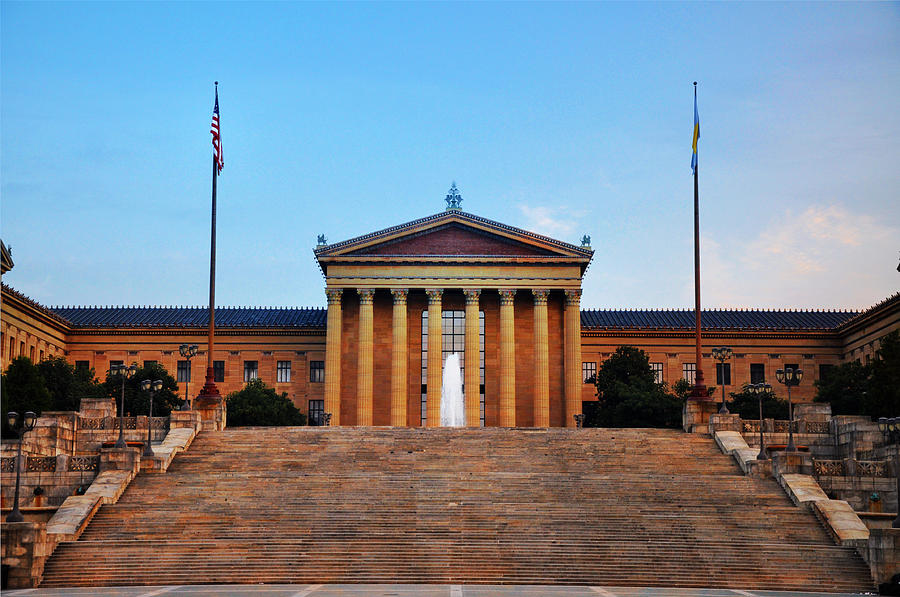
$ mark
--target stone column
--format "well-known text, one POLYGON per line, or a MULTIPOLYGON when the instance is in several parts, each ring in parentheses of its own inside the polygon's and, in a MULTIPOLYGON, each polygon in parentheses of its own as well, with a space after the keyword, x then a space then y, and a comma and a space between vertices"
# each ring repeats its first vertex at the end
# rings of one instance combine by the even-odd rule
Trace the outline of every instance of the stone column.
POLYGON ((564 349, 565 361, 565 392, 564 427, 576 427, 575 415, 582 414, 581 392, 583 383, 582 372, 580 312, 580 302, 581 290, 566 290, 565 319, 565 345, 564 349))
POLYGON ((464 374, 466 425, 470 427, 480 427, 480 331, 479 304, 480 290, 465 290, 465 365, 464 374))
POLYGON ((516 385, 515 376, 516 370, 515 347, 514 301, 516 290, 512 289, 504 289, 499 291, 500 295, 500 344, 499 348, 500 364, 499 379, 500 383, 499 426, 504 427, 516 427, 516 407, 515 403, 516 393, 516 385))
POLYGON ((549 294, 549 290, 534 289, 534 348, 535 352, 534 373, 534 427, 549 427, 549 360, 547 299, 549 294))
POLYGON ((374 289, 358 289, 360 303, 359 316, 359 323, 357 373, 357 425, 364 426, 371 426, 373 421, 373 353, 374 349, 373 334, 373 309, 374 289))
POLYGON ((391 426, 404 426, 408 425, 407 416, 407 390, 408 386, 407 373, 408 366, 407 305, 408 289, 392 289, 393 303, 391 389, 391 409, 390 414, 391 426))
POLYGON ((331 424, 336 426, 340 424, 341 392, 341 350, 342 322, 342 299, 343 289, 326 289, 328 307, 327 316, 326 339, 325 386, 325 395, 324 404, 325 412, 331 413, 331 424))
POLYGON ((440 427, 440 403, 442 379, 442 289, 430 289, 426 291, 428 298, 428 317, 427 378, 427 400, 426 427, 440 427))

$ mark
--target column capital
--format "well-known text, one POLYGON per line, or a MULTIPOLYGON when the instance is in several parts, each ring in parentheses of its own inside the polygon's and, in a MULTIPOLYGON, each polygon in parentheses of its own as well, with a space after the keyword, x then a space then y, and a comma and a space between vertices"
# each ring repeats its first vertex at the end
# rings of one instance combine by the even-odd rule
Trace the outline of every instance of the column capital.
POLYGON ((442 298, 443 289, 426 289, 426 294, 429 300, 429 304, 440 303, 442 298))
POLYGON ((582 289, 567 289, 565 291, 566 303, 570 305, 579 305, 582 292, 582 289))
POLYGON ((392 288, 391 291, 395 304, 402 304, 406 302, 408 294, 408 289, 396 289, 392 288))
POLYGON ((476 306, 479 302, 479 298, 482 290, 476 289, 464 289, 464 294, 467 305, 476 304, 476 306))
POLYGON ((373 302, 375 290, 368 288, 358 288, 357 292, 359 296, 361 304, 369 304, 373 302))
POLYGON ((343 294, 343 289, 337 288, 326 288, 325 291, 327 299, 328 304, 340 304, 343 294))
POLYGON ((547 289, 532 289, 534 300, 535 305, 546 305, 550 291, 547 289))
POLYGON ((517 290, 515 289, 500 289, 499 292, 501 301, 501 305, 505 305, 509 306, 514 304, 514 300, 517 290))

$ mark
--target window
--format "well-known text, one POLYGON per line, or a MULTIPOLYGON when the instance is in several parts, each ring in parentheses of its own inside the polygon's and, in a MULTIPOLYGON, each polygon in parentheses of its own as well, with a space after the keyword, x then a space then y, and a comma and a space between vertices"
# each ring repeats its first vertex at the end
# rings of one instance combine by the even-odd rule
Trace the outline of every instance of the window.
MULTIPOLYGON (((449 355, 456 352, 460 357, 461 378, 465 380, 465 310, 444 310, 441 317, 442 336, 441 349, 443 363, 449 355)), ((427 367, 428 345, 428 310, 422 312, 421 392, 421 426, 425 426, 427 422, 427 367)), ((479 364, 480 425, 484 427, 485 419, 485 334, 484 330, 485 322, 483 311, 479 311, 479 339, 480 351, 478 356, 479 364)))
POLYGON ((10 359, 14 358, 15 340, 14 338, 10 338, 9 343, 8 358, 10 359))
POLYGON ((19 356, 25 356, 25 342, 23 341, 20 342, 19 352, 19 356))
POLYGON ((834 365, 828 364, 819 364, 819 381, 827 381, 833 372, 834 365))
POLYGON ((750 368, 750 383, 752 384, 765 383, 765 365, 761 363, 751 363, 750 368))
POLYGON ((225 361, 213 361, 213 368, 214 382, 225 382, 225 361))
POLYGON ((277 372, 276 381, 280 383, 286 383, 291 381, 291 361, 277 361, 277 372))
POLYGON ((41 350, 39 352, 39 361, 43 361, 44 359, 44 352, 45 351, 41 350))
POLYGON ((596 377, 597 367, 596 362, 582 362, 583 383, 587 384, 594 383, 596 377))
POLYGON ((158 361, 154 360, 145 360, 143 363, 143 367, 146 368, 158 365, 158 361))
POLYGON ((191 380, 191 369, 189 360, 181 360, 177 362, 177 382, 182 383, 189 383, 191 380))
POLYGON ((89 361, 81 360, 77 360, 75 363, 75 371, 89 371, 90 367, 89 361))
POLYGON ((113 367, 117 367, 123 365, 125 361, 119 360, 110 360, 109 363, 109 367, 111 371, 113 367))
POLYGON ((683 374, 683 378, 694 386, 696 378, 696 363, 683 363, 682 368, 683 374))
POLYGON ((310 361, 310 382, 321 383, 325 381, 324 368, 324 361, 310 361))
POLYGON ((35 347, 31 346, 29 350, 29 357, 32 362, 36 361, 35 360, 35 347))
POLYGON ((321 426, 323 422, 324 408, 324 400, 309 400, 308 405, 308 424, 312 426, 321 426))
POLYGON ((716 381, 717 385, 731 385, 731 376, 730 363, 716 363, 716 381))
POLYGON ((244 382, 248 382, 258 378, 258 361, 244 361, 244 374, 243 378, 244 382))
POLYGON ((664 379, 663 368, 663 363, 656 362, 654 363, 650 363, 651 370, 653 371, 655 384, 663 383, 664 379))

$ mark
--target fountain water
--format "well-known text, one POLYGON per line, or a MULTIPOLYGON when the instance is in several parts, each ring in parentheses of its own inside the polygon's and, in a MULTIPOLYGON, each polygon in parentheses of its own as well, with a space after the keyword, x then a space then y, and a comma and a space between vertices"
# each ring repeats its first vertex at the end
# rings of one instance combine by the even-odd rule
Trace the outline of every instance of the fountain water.
POLYGON ((465 426, 465 406, 462 388, 462 382, 460 370, 460 359, 458 353, 452 353, 447 358, 444 366, 442 384, 440 412, 440 420, 441 426, 447 426, 460 427, 465 426))

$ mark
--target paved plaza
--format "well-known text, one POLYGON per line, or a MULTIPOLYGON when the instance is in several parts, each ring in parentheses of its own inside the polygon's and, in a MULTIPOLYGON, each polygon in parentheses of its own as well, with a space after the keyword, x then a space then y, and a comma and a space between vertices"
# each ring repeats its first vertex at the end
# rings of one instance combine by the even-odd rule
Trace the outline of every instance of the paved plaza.
POLYGON ((819 596, 846 597, 862 593, 796 592, 726 589, 614 587, 511 585, 369 585, 338 584, 334 585, 203 585, 31 589, 3 592, 10 597, 69 597, 154 597, 162 595, 169 597, 247 597, 259 595, 263 597, 738 597, 815 597, 819 596))

